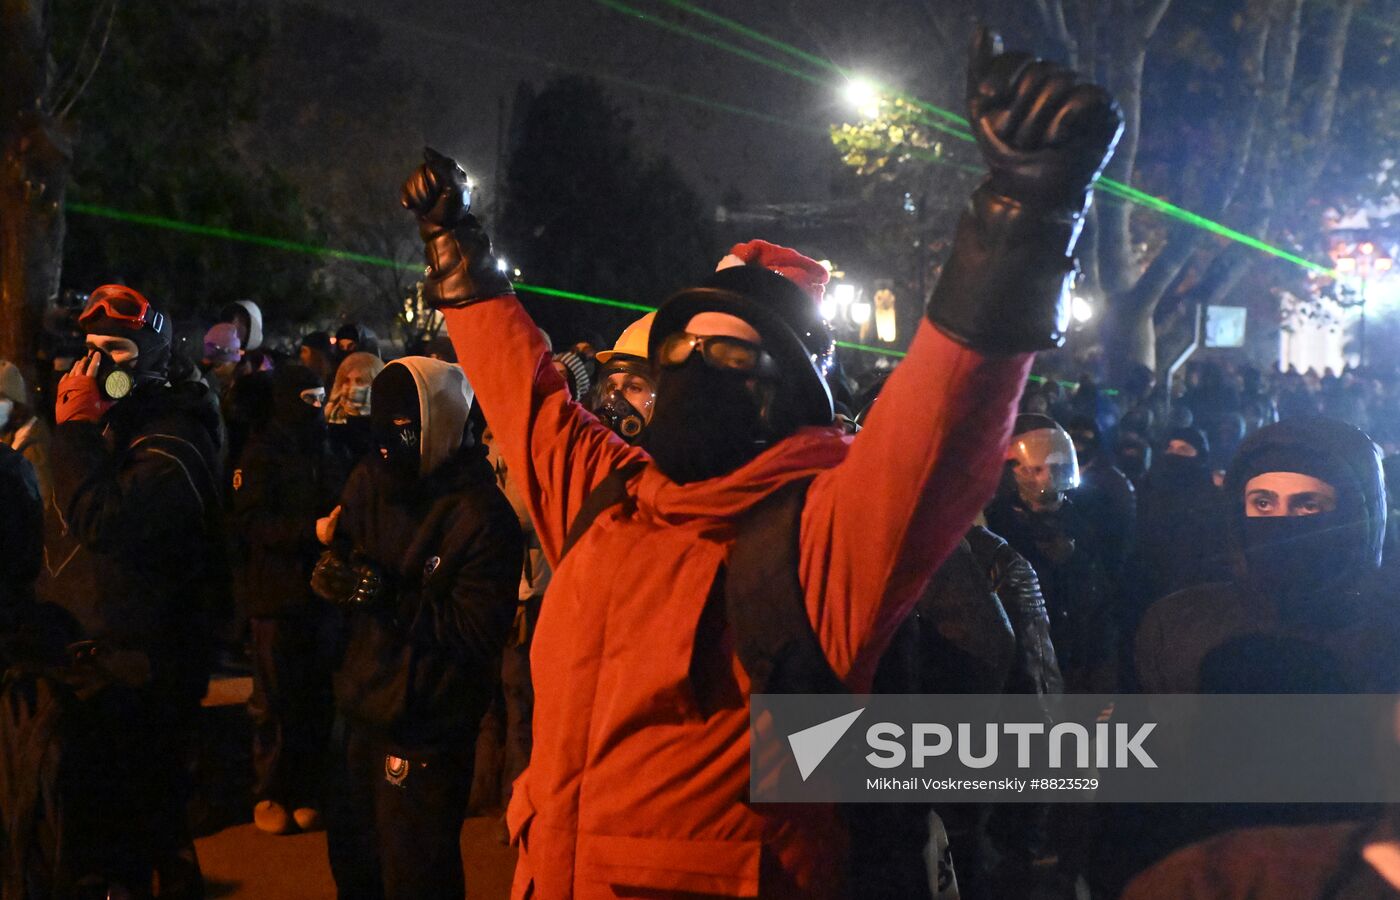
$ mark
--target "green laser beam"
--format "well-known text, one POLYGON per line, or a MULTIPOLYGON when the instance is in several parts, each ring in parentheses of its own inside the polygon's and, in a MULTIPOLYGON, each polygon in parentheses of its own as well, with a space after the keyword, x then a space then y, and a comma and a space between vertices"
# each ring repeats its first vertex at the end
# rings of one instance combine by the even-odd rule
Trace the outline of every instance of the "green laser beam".
MULTIPOLYGON (((1273 245, 1116 180, 1103 178, 1098 183, 1099 190, 1122 198, 1145 208, 1326 276, 1337 277, 1335 270, 1273 245)), ((737 21, 683 0, 657 0, 662 3, 688 13, 822 69, 848 77, 846 70, 834 63, 744 25, 737 21)), ((754 53, 625 5, 617 0, 595 0, 599 3, 670 31, 702 42, 743 58, 813 83, 829 85, 820 79, 754 53)), ((955 124, 967 127, 971 124, 965 117, 918 98, 872 81, 876 89, 909 102, 916 107, 955 124)), ((976 141, 972 134, 926 118, 917 120, 964 141, 976 141)))
MULTIPOLYGON (((140 213, 70 200, 65 206, 66 211, 84 215, 204 237, 217 238, 274 249, 422 273, 422 265, 406 263, 374 255, 341 250, 249 233, 227 228, 203 225, 151 214, 140 213)), ((644 313, 655 311, 655 306, 601 297, 555 288, 516 282, 515 290, 533 294, 644 313)), ((837 340, 837 347, 902 358, 907 354, 899 351, 837 340)))
POLYGON ((763 56, 757 53, 728 44, 720 40, 689 29, 616 0, 594 0, 602 5, 628 16, 635 18, 670 32, 682 35, 753 63, 773 69, 816 85, 826 86, 826 82, 822 79, 763 56))
POLYGON ((481 51, 559 71, 583 75, 608 83, 650 94, 666 97, 717 111, 741 116, 774 125, 814 134, 827 134, 826 130, 760 111, 689 93, 673 90, 659 85, 638 81, 614 74, 563 63, 533 54, 501 47, 485 41, 480 41, 465 33, 432 29, 386 17, 372 16, 380 25, 411 33, 420 37, 458 47, 465 45, 481 51))

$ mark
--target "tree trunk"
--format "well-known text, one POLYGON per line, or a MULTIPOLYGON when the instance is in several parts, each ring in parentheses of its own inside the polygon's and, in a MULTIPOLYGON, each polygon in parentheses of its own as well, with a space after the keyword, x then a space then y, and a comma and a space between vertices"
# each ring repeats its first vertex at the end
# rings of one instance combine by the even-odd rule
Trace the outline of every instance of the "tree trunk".
POLYGON ((70 159, 70 140, 60 124, 33 115, 5 139, 0 155, 0 357, 15 362, 30 380, 34 377, 33 367, 41 318, 47 303, 58 295, 65 231, 63 205, 70 159))
POLYGON ((48 112, 52 67, 48 51, 49 9, 41 0, 0 0, 0 135, 0 358, 10 359, 31 377, 40 319, 46 302, 57 294, 64 233, 63 202, 71 157, 71 142, 65 126, 48 112))

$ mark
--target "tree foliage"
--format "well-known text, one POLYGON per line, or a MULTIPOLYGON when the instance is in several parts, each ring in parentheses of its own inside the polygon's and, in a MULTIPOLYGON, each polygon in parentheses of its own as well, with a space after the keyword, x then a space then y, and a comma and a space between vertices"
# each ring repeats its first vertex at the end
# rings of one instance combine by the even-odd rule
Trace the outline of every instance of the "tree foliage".
MULTIPOLYGON (((516 124, 507 170, 505 198, 497 232, 498 250, 521 272, 524 282, 654 305, 703 273, 703 260, 718 258, 705 206, 669 160, 647 156, 628 123, 594 80, 566 76, 550 83, 535 97, 526 93, 517 99, 516 124)), ((558 339, 590 334, 612 335, 638 314, 527 297, 525 301, 541 325, 558 339)))
MULTIPOLYGON (((270 19, 264 3, 190 0, 179 4, 128 3, 119 10, 104 62, 80 104, 82 126, 75 148, 70 200, 306 243, 318 244, 324 236, 315 218, 302 204, 296 184, 272 166, 241 136, 256 117, 264 95, 264 51, 269 39, 270 19)), ((260 302, 270 325, 304 320, 316 313, 329 299, 315 277, 321 264, 317 257, 270 251, 262 247, 72 214, 65 256, 65 284, 85 289, 119 278, 146 292, 177 316, 210 315, 230 300, 248 296, 260 302)))
MULTIPOLYGON (((1385 0, 1362 9, 1358 0, 1230 0, 1037 0, 1032 5, 970 0, 950 5, 948 15, 931 2, 917 5, 926 15, 892 51, 961 59, 959 25, 968 12, 1006 30, 1010 46, 1026 46, 1077 68, 1109 87, 1123 105, 1128 127, 1107 175, 1301 254, 1326 261, 1322 210, 1389 191, 1387 161, 1400 134, 1400 95, 1391 58, 1395 31, 1374 28, 1394 4, 1385 0)), ((1089 287, 1109 304, 1104 336, 1119 363, 1155 363, 1155 325, 1169 324, 1191 303, 1218 302, 1239 287, 1246 271, 1261 262, 1292 290, 1306 292, 1302 270, 1100 193, 1079 252, 1089 287)), ((964 180, 946 162, 977 163, 972 147, 931 128, 931 117, 912 105, 886 100, 875 120, 833 128, 833 139, 847 164, 867 182, 881 182, 928 194, 930 184, 963 196, 964 180)), ((961 79, 945 71, 931 92, 915 85, 910 92, 958 108, 947 96, 961 79)), ((929 218, 925 244, 951 232, 952 218, 929 218)), ((886 204, 883 215, 897 219, 899 211, 886 204)))

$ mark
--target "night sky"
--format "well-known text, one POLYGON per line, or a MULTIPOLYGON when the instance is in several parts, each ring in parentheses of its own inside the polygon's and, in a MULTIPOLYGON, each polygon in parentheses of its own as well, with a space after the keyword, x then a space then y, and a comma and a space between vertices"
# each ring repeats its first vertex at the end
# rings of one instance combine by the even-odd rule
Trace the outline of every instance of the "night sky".
MULTIPOLYGON (((605 81, 614 101, 632 121, 643 148, 672 157, 707 203, 718 203, 728 190, 737 189, 746 203, 826 199, 839 163, 824 128, 848 115, 835 91, 813 85, 659 29, 590 0, 516 0, 506 3, 401 0, 391 5, 373 0, 345 0, 334 7, 364 14, 383 27, 388 47, 425 73, 441 73, 446 80, 442 121, 424 126, 428 137, 459 157, 480 182, 491 185, 495 168, 498 97, 509 102, 522 78, 540 86, 555 74, 584 73, 634 82, 757 110, 793 122, 794 128, 723 112, 613 81, 605 81)), ((800 19, 789 13, 787 4, 707 0, 705 7, 846 65, 884 59, 876 74, 895 81, 913 75, 889 64, 890 48, 878 46, 877 22, 852 20, 852 4, 822 0, 804 2, 800 19)), ((719 37, 725 33, 672 13, 667 16, 719 37)), ((665 13, 665 8, 649 0, 636 0, 635 6, 665 13)))

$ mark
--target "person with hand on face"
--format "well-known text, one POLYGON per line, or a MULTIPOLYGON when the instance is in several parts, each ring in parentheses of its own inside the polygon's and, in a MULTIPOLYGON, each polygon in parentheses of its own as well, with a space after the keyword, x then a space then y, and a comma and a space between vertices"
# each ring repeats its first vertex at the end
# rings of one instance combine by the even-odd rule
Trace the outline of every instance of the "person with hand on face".
POLYGON ((867 689, 882 649, 995 487, 1011 418, 1035 350, 1057 346, 1068 326, 1066 282, 1090 190, 1121 130, 1121 117, 1108 94, 1051 64, 1001 52, 998 39, 983 30, 973 49, 968 82, 969 118, 992 173, 971 199, 925 320, 861 433, 850 437, 836 427, 829 392, 803 332, 818 316, 810 292, 765 262, 784 257, 806 271, 811 260, 764 248, 663 303, 651 328, 648 356, 660 374, 644 448, 630 446, 570 398, 470 208, 466 176, 454 162, 432 151, 404 186, 403 204, 417 216, 429 266, 424 295, 439 309, 513 475, 519 477, 543 548, 555 568, 531 654, 537 701, 534 753, 512 796, 507 822, 519 852, 514 895, 543 898, 709 894, 834 897, 845 890, 842 828, 832 807, 772 808, 747 804, 750 694, 783 689, 867 689), (741 582, 760 574, 763 552, 735 536, 761 513, 786 523, 787 536, 760 549, 790 544, 799 561, 777 578, 792 590, 760 596, 741 582), (765 607, 794 627, 785 643, 793 657, 765 668, 751 651, 769 635, 758 621, 765 607), (800 655, 810 679, 781 683, 800 655))
POLYGON ((231 479, 233 537, 238 554, 237 578, 240 606, 249 615, 254 689, 248 705, 253 724, 254 825, 264 832, 278 834, 318 828, 323 756, 331 718, 330 675, 334 645, 333 619, 307 585, 321 547, 315 532, 316 521, 335 505, 336 494, 330 479, 323 408, 326 390, 318 377, 307 368, 292 363, 267 376, 272 379, 272 412, 269 420, 254 432, 231 479))
POLYGON ((53 451, 53 510, 45 541, 46 566, 38 585, 40 599, 63 611, 67 620, 67 665, 83 697, 68 758, 75 773, 66 818, 81 838, 73 842, 75 867, 140 895, 158 871, 163 897, 202 896, 202 885, 186 820, 186 772, 196 717, 207 686, 214 647, 215 619, 226 611, 229 576, 223 552, 222 482, 217 453, 220 425, 204 384, 167 382, 172 332, 171 321, 135 289, 108 284, 93 291, 79 320, 89 353, 59 383, 53 451))
POLYGON ((471 390, 458 366, 422 357, 408 357, 388 364, 373 382, 371 421, 375 452, 356 468, 342 495, 341 507, 319 526, 330 547, 313 574, 313 590, 344 610, 345 645, 332 681, 338 715, 333 740, 337 782, 326 811, 331 869, 342 898, 460 899, 465 891, 459 837, 471 786, 476 731, 490 701, 516 603, 524 547, 515 513, 496 485, 495 474, 467 427, 471 390))

